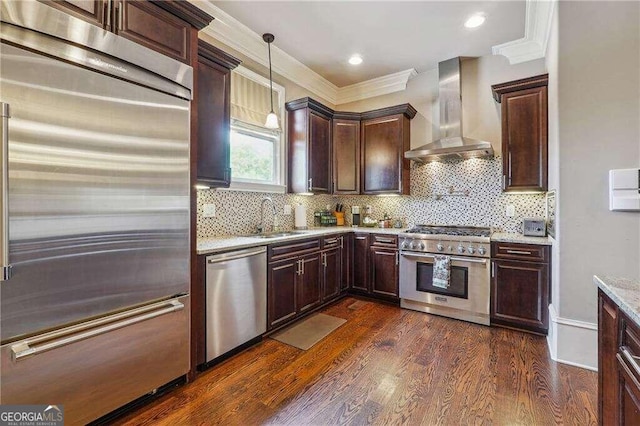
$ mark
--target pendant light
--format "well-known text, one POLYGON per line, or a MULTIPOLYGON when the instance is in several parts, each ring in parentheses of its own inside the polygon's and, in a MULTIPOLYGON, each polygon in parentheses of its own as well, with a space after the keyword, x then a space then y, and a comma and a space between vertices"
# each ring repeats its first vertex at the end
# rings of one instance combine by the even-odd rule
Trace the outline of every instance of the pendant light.
POLYGON ((266 33, 262 36, 264 41, 268 44, 269 70, 270 92, 271 109, 270 113, 266 117, 265 127, 271 129, 279 129, 278 118, 274 111, 273 104, 272 71, 271 58, 270 45, 275 39, 274 34, 266 33))

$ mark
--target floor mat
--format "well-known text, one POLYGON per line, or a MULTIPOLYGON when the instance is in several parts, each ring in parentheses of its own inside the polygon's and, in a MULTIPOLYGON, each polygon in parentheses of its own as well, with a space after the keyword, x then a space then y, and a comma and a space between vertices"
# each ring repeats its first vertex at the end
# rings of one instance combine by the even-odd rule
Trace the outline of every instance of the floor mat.
POLYGON ((320 313, 307 318, 289 327, 270 336, 271 338, 281 342, 298 348, 303 350, 307 350, 346 322, 347 320, 320 313))

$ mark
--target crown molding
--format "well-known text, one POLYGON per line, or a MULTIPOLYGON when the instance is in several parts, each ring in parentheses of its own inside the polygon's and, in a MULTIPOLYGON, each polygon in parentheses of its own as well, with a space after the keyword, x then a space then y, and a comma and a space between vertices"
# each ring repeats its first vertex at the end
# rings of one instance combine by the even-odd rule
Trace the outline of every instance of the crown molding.
POLYGON ((409 80, 418 74, 414 68, 368 80, 339 88, 337 96, 337 105, 343 104, 382 95, 405 90, 409 80))
MULTIPOLYGON (((276 46, 272 44, 272 55, 273 71, 335 105, 351 102, 405 90, 408 80, 417 74, 414 69, 407 70, 342 87, 338 87, 299 61, 276 46)), ((188 0, 192 3, 215 18, 202 32, 239 52, 263 66, 268 67, 268 63, 265 44, 261 36, 207 0, 188 0)))
POLYGON ((554 8, 557 0, 526 0, 526 9, 525 36, 520 39, 498 45, 492 47, 492 53, 495 55, 502 55, 508 58, 510 64, 516 64, 545 57, 550 34, 554 8))

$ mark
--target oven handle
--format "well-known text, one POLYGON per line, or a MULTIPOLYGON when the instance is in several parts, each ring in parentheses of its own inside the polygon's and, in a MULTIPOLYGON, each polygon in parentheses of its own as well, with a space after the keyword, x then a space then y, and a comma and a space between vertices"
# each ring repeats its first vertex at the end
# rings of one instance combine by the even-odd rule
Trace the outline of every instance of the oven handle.
MULTIPOLYGON (((484 259, 468 258, 454 257, 450 257, 451 261, 456 261, 474 263, 486 264, 488 260, 484 259)), ((405 252, 401 252, 402 257, 403 256, 409 257, 430 258, 435 258, 435 255, 423 254, 409 253, 405 252)))

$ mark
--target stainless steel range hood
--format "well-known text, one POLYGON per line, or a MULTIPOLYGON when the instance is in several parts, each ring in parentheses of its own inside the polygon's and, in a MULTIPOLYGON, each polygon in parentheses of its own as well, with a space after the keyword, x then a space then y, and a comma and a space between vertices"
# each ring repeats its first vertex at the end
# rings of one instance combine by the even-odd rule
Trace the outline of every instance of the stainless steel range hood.
POLYGON ((438 67, 439 73, 439 96, 440 118, 440 139, 404 153, 405 158, 422 162, 427 162, 450 158, 460 158, 489 157, 495 155, 489 142, 462 137, 462 106, 460 72, 460 58, 456 57, 439 63, 438 67))

